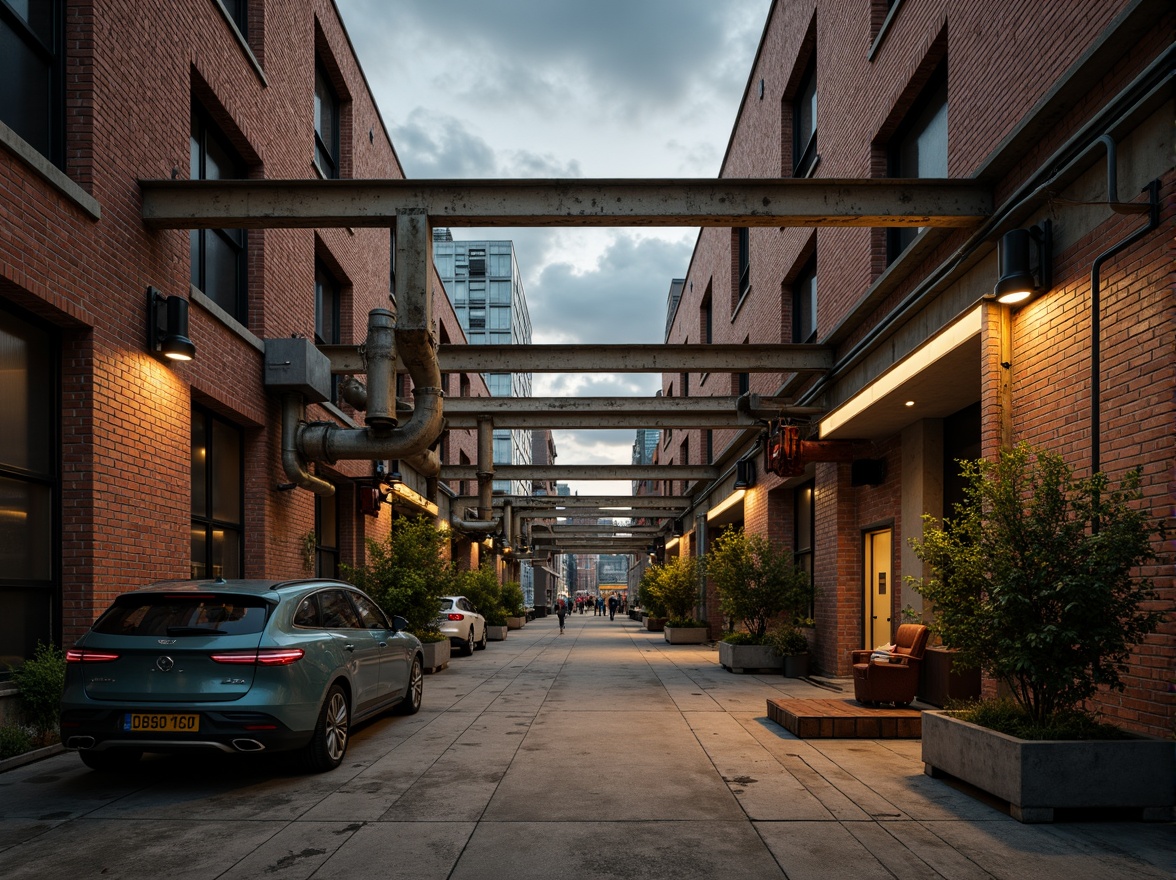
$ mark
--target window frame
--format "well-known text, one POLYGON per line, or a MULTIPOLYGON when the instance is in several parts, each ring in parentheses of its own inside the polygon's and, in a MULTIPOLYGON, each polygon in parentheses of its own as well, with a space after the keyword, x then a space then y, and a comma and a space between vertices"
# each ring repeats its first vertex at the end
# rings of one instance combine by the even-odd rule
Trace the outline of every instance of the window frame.
POLYGON ((792 294, 792 342, 800 344, 813 343, 817 341, 817 330, 818 300, 816 259, 814 255, 804 265, 797 274, 791 286, 792 294), (802 317, 805 311, 803 306, 806 299, 810 299, 811 325, 807 328, 803 327, 802 317), (809 329, 808 333, 802 336, 802 329, 809 329), (811 278, 811 284, 803 283, 811 278))
MULTIPOLYGON (((248 284, 249 234, 247 229, 193 229, 189 231, 190 245, 190 283, 208 297, 243 326, 248 326, 248 284), (235 287, 232 304, 226 303, 217 291, 209 291, 210 257, 209 236, 214 236, 234 255, 236 264, 232 271, 235 287)), ((193 100, 191 109, 190 156, 190 177, 194 180, 207 180, 208 146, 210 139, 216 142, 219 148, 233 163, 233 177, 220 179, 244 179, 247 175, 247 164, 221 129, 216 125, 207 111, 193 100), (197 156, 192 156, 194 146, 197 156)))
POLYGON ((320 174, 327 179, 341 179, 341 127, 342 101, 321 60, 316 58, 315 71, 314 104, 314 163, 320 174), (329 98, 332 109, 331 120, 331 131, 324 132, 322 105, 324 98, 329 98), (320 85, 325 87, 325 95, 320 92, 320 85), (329 136, 330 143, 326 143, 329 136))
POLYGON ((818 97, 816 77, 816 58, 814 52, 799 84, 792 103, 793 177, 804 178, 810 177, 817 163, 817 115, 818 97), (807 103, 811 103, 811 127, 806 136, 798 122, 806 115, 803 111, 807 103))
MULTIPOLYGON (((45 157, 58 169, 65 171, 65 127, 66 111, 65 88, 65 0, 46 0, 50 6, 49 45, 27 20, 18 15, 7 3, 0 3, 0 26, 10 31, 18 42, 32 53, 35 58, 45 64, 44 80, 47 99, 46 117, 39 120, 45 126, 44 143, 38 143, 25 123, 32 120, 6 118, 2 121, 19 137, 33 149, 45 157)), ((11 94, 28 93, 28 88, 12 89, 11 94)))
MULTIPOLYGON (((886 158, 887 176, 893 178, 923 178, 917 167, 912 175, 902 159, 905 148, 929 131, 942 111, 943 118, 943 160, 945 167, 950 159, 948 65, 945 58, 937 65, 928 80, 927 85, 907 113, 886 146, 886 158)), ((886 227, 886 253, 888 265, 898 259, 906 250, 924 227, 886 227)))
MULTIPOLYGON (((204 489, 205 509, 199 516, 195 510, 196 498, 192 498, 190 521, 193 533, 198 527, 204 530, 205 559, 200 562, 204 567, 204 578, 213 577, 213 547, 212 532, 218 528, 238 535, 236 569, 241 574, 225 576, 242 576, 244 572, 245 546, 245 446, 244 431, 238 426, 218 416, 210 410, 194 404, 191 411, 191 420, 194 428, 198 419, 202 420, 205 434, 205 448, 204 489), (216 477, 213 426, 218 423, 235 433, 238 444, 238 471, 236 478, 239 489, 239 498, 236 522, 215 518, 213 492, 216 477)), ((191 559, 193 580, 197 578, 196 570, 197 560, 191 559)))

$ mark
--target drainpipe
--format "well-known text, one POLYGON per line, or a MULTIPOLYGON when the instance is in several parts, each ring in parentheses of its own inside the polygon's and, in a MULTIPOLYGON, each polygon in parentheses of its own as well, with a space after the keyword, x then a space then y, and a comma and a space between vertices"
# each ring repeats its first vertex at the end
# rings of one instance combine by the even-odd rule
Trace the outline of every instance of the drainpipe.
POLYGON ((309 473, 307 469, 307 463, 298 450, 297 439, 299 431, 306 427, 303 417, 303 399, 301 394, 296 392, 287 392, 282 395, 282 459, 285 472, 296 486, 313 492, 320 496, 332 496, 335 490, 332 484, 309 473))
POLYGON ((493 504, 492 500, 494 467, 493 458, 493 423, 491 417, 483 416, 478 419, 477 471, 479 503, 478 513, 479 519, 472 521, 456 519, 450 521, 456 530, 471 534, 489 535, 498 531, 500 520, 493 518, 493 504))

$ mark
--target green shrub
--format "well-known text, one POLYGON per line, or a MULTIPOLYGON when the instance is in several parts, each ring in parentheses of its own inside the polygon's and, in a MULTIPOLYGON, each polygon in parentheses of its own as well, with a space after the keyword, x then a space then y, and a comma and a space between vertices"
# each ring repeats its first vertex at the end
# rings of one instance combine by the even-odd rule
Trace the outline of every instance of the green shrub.
POLYGON ((761 640, 766 636, 769 623, 783 613, 792 623, 806 615, 812 599, 811 579, 808 573, 795 566, 791 552, 774 545, 763 534, 746 534, 742 528, 727 531, 718 536, 705 556, 706 575, 718 592, 721 611, 726 618, 740 621, 751 634, 761 640))
POLYGON ((36 738, 42 743, 46 742, 58 731, 60 706, 64 688, 66 664, 64 652, 58 646, 38 642, 33 658, 25 661, 20 667, 10 667, 12 679, 19 689, 19 701, 25 719, 32 727, 36 738))
POLYGON ((656 582, 662 571, 662 566, 654 564, 645 569, 638 587, 638 602, 640 607, 652 617, 659 618, 667 616, 665 608, 655 591, 656 582))
POLYGON ((515 581, 508 581, 501 586, 501 604, 509 617, 525 617, 525 597, 520 583, 515 581))
POLYGON ((453 565, 442 556, 450 537, 429 518, 422 516, 410 519, 396 519, 386 540, 382 542, 369 539, 367 543, 368 562, 360 566, 340 565, 342 574, 349 581, 369 594, 386 612, 403 617, 408 621, 410 631, 423 640, 434 641, 439 634, 436 628, 440 609, 440 597, 453 593, 454 577, 453 565))
POLYGON ((1077 480, 1060 456, 1022 444, 993 461, 961 461, 966 496, 940 529, 928 516, 922 541, 910 541, 917 557, 927 563, 932 576, 909 580, 934 609, 934 628, 964 664, 977 667, 1007 685, 1013 697, 1038 729, 1069 714, 1101 688, 1122 691, 1130 648, 1156 629, 1163 618, 1151 581, 1138 575, 1138 566, 1155 558, 1151 535, 1164 532, 1141 506, 1140 473, 1130 472, 1119 489, 1112 490, 1104 473, 1077 480))
POLYGON ((15 725, 0 726, 0 760, 5 760, 31 751, 35 746, 33 738, 25 728, 15 725))
POLYGON ((477 569, 460 573, 458 577, 458 593, 465 596, 485 619, 488 625, 506 626, 506 612, 502 605, 502 589, 498 581, 493 562, 485 562, 477 569))
POLYGON ((745 631, 738 631, 736 632, 728 632, 722 636, 722 641, 732 645, 761 645, 766 643, 764 638, 756 637, 752 633, 745 631))
POLYGON ((765 642, 773 647, 775 652, 783 656, 793 656, 806 653, 810 650, 808 641, 804 634, 792 622, 783 622, 769 629, 765 637, 765 642))
POLYGON ((695 620, 695 612, 699 599, 699 565, 696 557, 686 556, 678 556, 671 559, 661 567, 651 588, 652 593, 663 608, 666 616, 676 621, 695 620))
POLYGON ((1057 739, 1078 740, 1123 739, 1129 736, 1125 731, 1112 725, 1099 722, 1090 714, 1074 710, 1063 711, 1042 722, 1036 722, 1024 708, 1013 701, 1005 699, 976 701, 950 707, 952 714, 961 719, 1008 735, 1028 740, 1050 740, 1057 739))

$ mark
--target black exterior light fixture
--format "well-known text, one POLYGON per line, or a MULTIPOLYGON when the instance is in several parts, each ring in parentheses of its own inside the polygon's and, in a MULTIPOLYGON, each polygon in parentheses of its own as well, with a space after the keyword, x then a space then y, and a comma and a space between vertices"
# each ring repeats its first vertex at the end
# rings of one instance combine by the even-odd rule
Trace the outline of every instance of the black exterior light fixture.
POLYGON ((738 460, 736 464, 736 475, 733 487, 735 490, 748 489, 755 485, 756 477, 756 469, 754 460, 749 458, 738 460))
POLYGON ((1037 294, 1052 287, 1052 221, 1046 220, 1039 225, 1024 229, 1011 230, 1002 237, 999 248, 999 260, 1000 276, 994 288, 994 296, 998 302, 1008 305, 1018 305, 1026 302, 1037 294))
POLYGON ((153 287, 148 287, 148 347, 151 352, 174 361, 190 361, 195 357, 196 347, 188 336, 189 330, 188 301, 178 296, 165 296, 153 287))

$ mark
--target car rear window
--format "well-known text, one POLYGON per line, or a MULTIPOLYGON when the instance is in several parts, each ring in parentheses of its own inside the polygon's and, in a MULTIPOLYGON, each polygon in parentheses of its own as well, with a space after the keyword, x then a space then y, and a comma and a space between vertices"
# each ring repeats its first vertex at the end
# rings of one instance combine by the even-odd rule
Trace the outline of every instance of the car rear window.
POLYGON ((223 594, 154 594, 146 595, 128 594, 118 598, 93 626, 93 631, 105 634, 147 636, 222 635, 240 635, 260 632, 265 625, 269 604, 258 596, 223 594))

